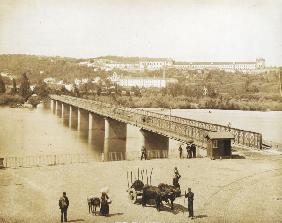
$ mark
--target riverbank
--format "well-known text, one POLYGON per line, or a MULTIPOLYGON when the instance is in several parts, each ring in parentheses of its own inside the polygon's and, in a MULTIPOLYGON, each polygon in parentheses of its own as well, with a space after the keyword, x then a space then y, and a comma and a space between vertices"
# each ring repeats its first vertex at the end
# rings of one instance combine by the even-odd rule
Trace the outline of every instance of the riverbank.
POLYGON ((69 222, 136 222, 140 223, 151 222, 166 223, 201 222, 279 222, 282 218, 281 210, 282 206, 282 191, 281 187, 282 177, 282 172, 281 168, 282 160, 280 155, 276 159, 265 157, 246 159, 211 160, 206 158, 196 159, 164 159, 141 161, 94 162, 90 163, 45 167, 12 169, 0 170, 0 201, 1 205, 0 214, 0 222, 59 222, 60 214, 58 207, 58 199, 65 190, 70 200, 68 215, 69 222), (180 183, 183 191, 190 186, 195 194, 194 209, 196 218, 188 221, 187 214, 187 199, 184 204, 184 196, 175 200, 175 209, 173 212, 166 204, 159 213, 154 207, 148 206, 144 208, 140 205, 131 203, 127 197, 127 171, 135 171, 133 177, 137 177, 137 168, 151 170, 153 167, 152 184, 157 185, 162 182, 171 184, 174 166, 177 166, 182 177, 180 183), (100 189, 105 186, 109 186, 109 195, 113 202, 110 206, 110 217, 95 216, 89 215, 86 199, 89 195, 100 195, 100 189))
POLYGON ((218 98, 204 97, 188 97, 180 96, 176 97, 165 95, 167 96, 157 95, 146 95, 140 96, 87 96, 83 96, 83 98, 91 99, 99 101, 106 103, 113 104, 126 107, 141 108, 162 108, 185 109, 212 109, 233 110, 256 111, 282 111, 282 98, 262 98, 258 97, 248 98, 244 99, 239 97, 235 98, 226 98, 222 97, 218 98))

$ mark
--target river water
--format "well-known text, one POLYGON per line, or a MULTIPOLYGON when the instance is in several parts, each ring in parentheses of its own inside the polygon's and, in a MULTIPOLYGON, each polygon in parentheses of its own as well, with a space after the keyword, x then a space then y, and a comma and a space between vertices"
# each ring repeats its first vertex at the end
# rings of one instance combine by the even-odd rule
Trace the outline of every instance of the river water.
MULTIPOLYGON (((40 106, 35 109, 0 107, 0 156, 18 156, 46 154, 65 154, 74 153, 97 154, 102 152, 96 149, 88 139, 88 134, 71 129, 62 124, 62 119, 52 114, 50 109, 40 106)), ((272 140, 276 142, 282 143, 282 112, 268 112, 246 111, 210 110, 175 109, 171 111, 167 109, 149 109, 159 112, 199 120, 226 125, 229 121, 232 127, 234 127, 263 133, 263 139, 272 140)), ((127 152, 136 152, 140 150, 142 143, 141 133, 138 128, 132 126, 128 126, 127 135, 127 152)), ((170 140, 170 149, 177 149, 177 144, 174 140, 170 140)))

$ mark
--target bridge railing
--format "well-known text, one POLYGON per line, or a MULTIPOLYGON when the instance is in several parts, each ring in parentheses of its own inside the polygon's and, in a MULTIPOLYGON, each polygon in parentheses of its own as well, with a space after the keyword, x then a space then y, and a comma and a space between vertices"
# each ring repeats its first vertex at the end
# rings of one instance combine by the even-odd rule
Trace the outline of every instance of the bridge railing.
POLYGON ((115 106, 101 102, 67 96, 50 95, 51 99, 58 100, 77 107, 85 109, 91 112, 94 112, 100 115, 116 119, 117 120, 135 125, 148 130, 153 131, 184 142, 192 140, 199 146, 205 146, 207 140, 203 137, 210 131, 228 131, 232 133, 235 139, 233 143, 257 149, 262 149, 262 134, 250 131, 247 131, 226 126, 188 119, 174 116, 167 115, 141 109, 127 108, 119 106, 115 106))

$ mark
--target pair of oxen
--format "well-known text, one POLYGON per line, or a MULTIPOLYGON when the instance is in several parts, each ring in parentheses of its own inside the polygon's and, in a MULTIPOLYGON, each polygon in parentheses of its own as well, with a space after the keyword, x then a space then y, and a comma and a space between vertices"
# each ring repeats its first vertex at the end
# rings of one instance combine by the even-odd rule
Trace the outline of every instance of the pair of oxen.
POLYGON ((157 186, 148 185, 144 185, 142 181, 141 180, 137 180, 132 184, 131 188, 133 188, 136 190, 142 190, 142 201, 141 199, 142 206, 146 206, 146 204, 150 203, 153 199, 157 210, 160 211, 162 204, 163 201, 167 203, 170 203, 171 207, 171 211, 174 208, 173 203, 176 198, 177 197, 181 196, 181 192, 180 189, 172 185, 161 183, 157 186))

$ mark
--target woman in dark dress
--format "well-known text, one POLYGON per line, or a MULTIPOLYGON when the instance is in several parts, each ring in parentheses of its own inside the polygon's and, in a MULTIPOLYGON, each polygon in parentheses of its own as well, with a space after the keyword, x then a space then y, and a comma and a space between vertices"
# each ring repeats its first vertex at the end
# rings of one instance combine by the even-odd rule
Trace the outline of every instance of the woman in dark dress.
POLYGON ((108 199, 109 199, 108 195, 104 192, 102 192, 101 200, 101 204, 100 213, 102 216, 107 216, 109 213, 109 206, 108 199))

